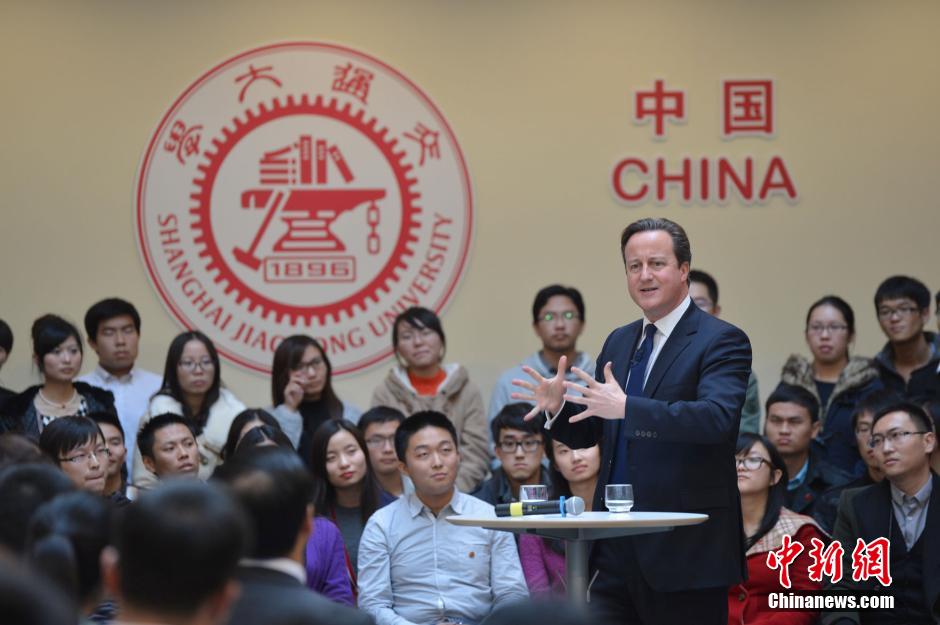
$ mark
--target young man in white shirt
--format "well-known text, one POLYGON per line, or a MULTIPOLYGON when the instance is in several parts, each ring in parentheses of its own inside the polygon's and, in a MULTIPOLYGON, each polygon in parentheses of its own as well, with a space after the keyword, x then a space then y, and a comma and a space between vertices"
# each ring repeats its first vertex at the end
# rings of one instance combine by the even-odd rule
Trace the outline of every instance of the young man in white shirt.
POLYGON ((456 490, 454 486, 460 459, 455 428, 446 416, 438 412, 424 411, 408 417, 396 431, 396 451, 402 465, 402 471, 412 479, 415 490, 376 512, 367 523, 359 546, 359 607, 373 616, 378 625, 400 625, 438 623, 478 624, 498 607, 528 598, 528 592, 512 536, 508 533, 449 524, 445 518, 453 514, 492 515, 491 505, 456 490))
MULTIPOLYGON (((108 298, 91 306, 86 313, 84 322, 89 344, 98 356, 98 365, 95 370, 79 378, 82 382, 111 391, 118 414, 125 433, 125 444, 128 449, 134 449, 140 417, 147 411, 149 399, 162 387, 162 376, 136 367, 141 323, 139 313, 131 303, 117 298, 108 298)), ((126 461, 129 472, 131 468, 133 454, 129 454, 126 461)))

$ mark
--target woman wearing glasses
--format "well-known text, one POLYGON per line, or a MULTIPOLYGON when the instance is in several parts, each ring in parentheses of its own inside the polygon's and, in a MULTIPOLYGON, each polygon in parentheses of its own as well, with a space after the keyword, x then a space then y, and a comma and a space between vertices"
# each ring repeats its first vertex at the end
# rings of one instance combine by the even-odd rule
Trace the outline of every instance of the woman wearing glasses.
MULTIPOLYGON (((222 386, 219 356, 209 337, 198 331, 188 331, 177 336, 171 343, 167 353, 161 390, 151 399, 147 413, 141 418, 140 429, 155 415, 167 413, 178 414, 191 422, 197 435, 200 460, 199 477, 206 480, 220 461, 231 425, 237 415, 245 409, 244 404, 222 386)), ((136 448, 131 479, 133 484, 140 488, 153 488, 157 478, 145 468, 140 451, 136 448)))
POLYGON ((453 423, 457 432, 461 459, 456 485, 461 492, 472 493, 481 483, 489 470, 488 435, 487 420, 479 388, 470 379, 467 371, 460 363, 443 364, 446 341, 440 320, 434 312, 426 308, 412 307, 398 315, 392 327, 392 343, 399 365, 391 370, 383 382, 374 390, 371 406, 392 406, 407 416, 419 411, 436 411, 445 414, 453 423))
POLYGON ((271 382, 272 406, 269 410, 310 468, 312 435, 322 423, 328 420, 344 419, 356 423, 361 413, 356 407, 339 400, 332 386, 332 368, 328 357, 316 340, 307 335, 292 335, 283 340, 276 349, 273 360, 271 382))
POLYGON ((751 433, 742 433, 738 438, 735 455, 745 537, 748 580, 729 588, 729 625, 745 625, 761 623, 773 623, 777 625, 809 625, 816 622, 818 612, 810 610, 770 611, 768 594, 819 590, 823 584, 809 580, 809 567, 812 561, 809 555, 813 537, 828 544, 827 537, 812 518, 794 513, 783 506, 788 479, 786 465, 774 446, 765 437, 751 433), (768 567, 767 560, 768 552, 780 550, 784 543, 801 543, 803 549, 787 569, 791 585, 788 589, 782 585, 780 579, 781 569, 768 567))
POLYGON ((819 400, 821 431, 816 440, 824 446, 824 454, 828 462, 844 471, 857 476, 864 472, 865 466, 857 447, 852 418, 859 400, 871 392, 882 387, 877 368, 871 359, 849 355, 849 347, 855 337, 854 313, 850 305, 839 297, 830 295, 813 303, 806 316, 805 339, 813 357, 812 362, 801 355, 792 355, 783 367, 782 382, 804 387, 819 400))
POLYGON ((92 419, 82 416, 68 416, 57 419, 44 428, 39 440, 39 445, 42 450, 69 478, 78 489, 90 492, 96 495, 104 495, 110 458, 104 435, 98 425, 92 419))
POLYGON ((78 329, 72 324, 57 315, 47 314, 37 319, 32 325, 33 359, 42 377, 42 384, 33 386, 20 393, 9 398, 3 403, 0 421, 0 433, 9 431, 22 434, 37 442, 43 429, 56 419, 66 416, 85 415, 94 412, 115 412, 112 392, 74 380, 81 370, 83 355, 82 341, 78 329))

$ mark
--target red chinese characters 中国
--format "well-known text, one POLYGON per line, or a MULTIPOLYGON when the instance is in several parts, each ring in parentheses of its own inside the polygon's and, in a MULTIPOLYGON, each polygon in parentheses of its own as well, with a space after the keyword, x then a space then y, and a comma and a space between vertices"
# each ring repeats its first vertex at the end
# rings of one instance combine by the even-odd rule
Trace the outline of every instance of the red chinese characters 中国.
POLYGON ((664 89, 664 80, 655 80, 653 91, 636 91, 635 100, 634 123, 643 124, 651 117, 654 121, 654 136, 659 139, 665 136, 665 122, 667 118, 677 122, 684 122, 686 118, 685 113, 685 91, 677 90, 668 91, 664 89))
POLYGON ((766 560, 766 564, 771 570, 779 569, 779 581, 781 586, 788 589, 791 587, 791 583, 789 571, 789 567, 802 552, 805 548, 801 543, 792 541, 792 538, 788 535, 784 535, 782 539, 782 546, 777 550, 772 550, 767 553, 766 560))
POLYGON ((812 560, 808 571, 810 580, 818 582, 823 581, 823 575, 828 576, 834 584, 843 578, 842 561, 844 550, 840 542, 836 540, 827 545, 814 536, 811 540, 812 547, 808 553, 812 560))
POLYGON ((772 80, 722 80, 723 102, 722 137, 727 138, 739 135, 749 135, 770 136, 774 134, 774 115, 773 94, 774 88, 772 80))
POLYGON ((866 581, 873 577, 885 587, 890 586, 892 580, 889 567, 890 557, 890 543, 887 538, 881 537, 866 543, 862 538, 858 538, 856 545, 852 553, 852 562, 853 570, 852 577, 853 581, 866 581))

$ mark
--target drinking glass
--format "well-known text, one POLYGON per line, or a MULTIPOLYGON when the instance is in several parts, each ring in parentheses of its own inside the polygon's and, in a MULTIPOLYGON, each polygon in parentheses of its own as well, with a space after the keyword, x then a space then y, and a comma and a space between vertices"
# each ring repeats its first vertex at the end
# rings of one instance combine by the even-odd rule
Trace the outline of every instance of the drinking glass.
POLYGON ((533 502, 548 501, 548 487, 545 485, 522 485, 520 488, 520 502, 533 502))
POLYGON ((630 511, 634 503, 634 499, 632 485, 628 484, 607 484, 605 491, 605 505, 611 513, 624 513, 630 511))

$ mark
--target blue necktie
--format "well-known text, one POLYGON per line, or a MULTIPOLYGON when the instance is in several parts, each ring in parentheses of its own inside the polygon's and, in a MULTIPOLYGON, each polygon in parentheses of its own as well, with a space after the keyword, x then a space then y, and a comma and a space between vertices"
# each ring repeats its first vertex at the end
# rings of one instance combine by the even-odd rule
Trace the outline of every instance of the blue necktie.
MULTIPOLYGON (((643 341, 637 349, 630 363, 629 377, 626 388, 627 402, 629 406, 630 397, 643 395, 643 389, 645 385, 645 374, 653 348, 653 339, 656 332, 656 325, 648 324, 645 330, 645 335, 643 341)), ((627 448, 624 418, 618 424, 616 440, 610 477, 608 483, 615 484, 627 483, 627 448)))

